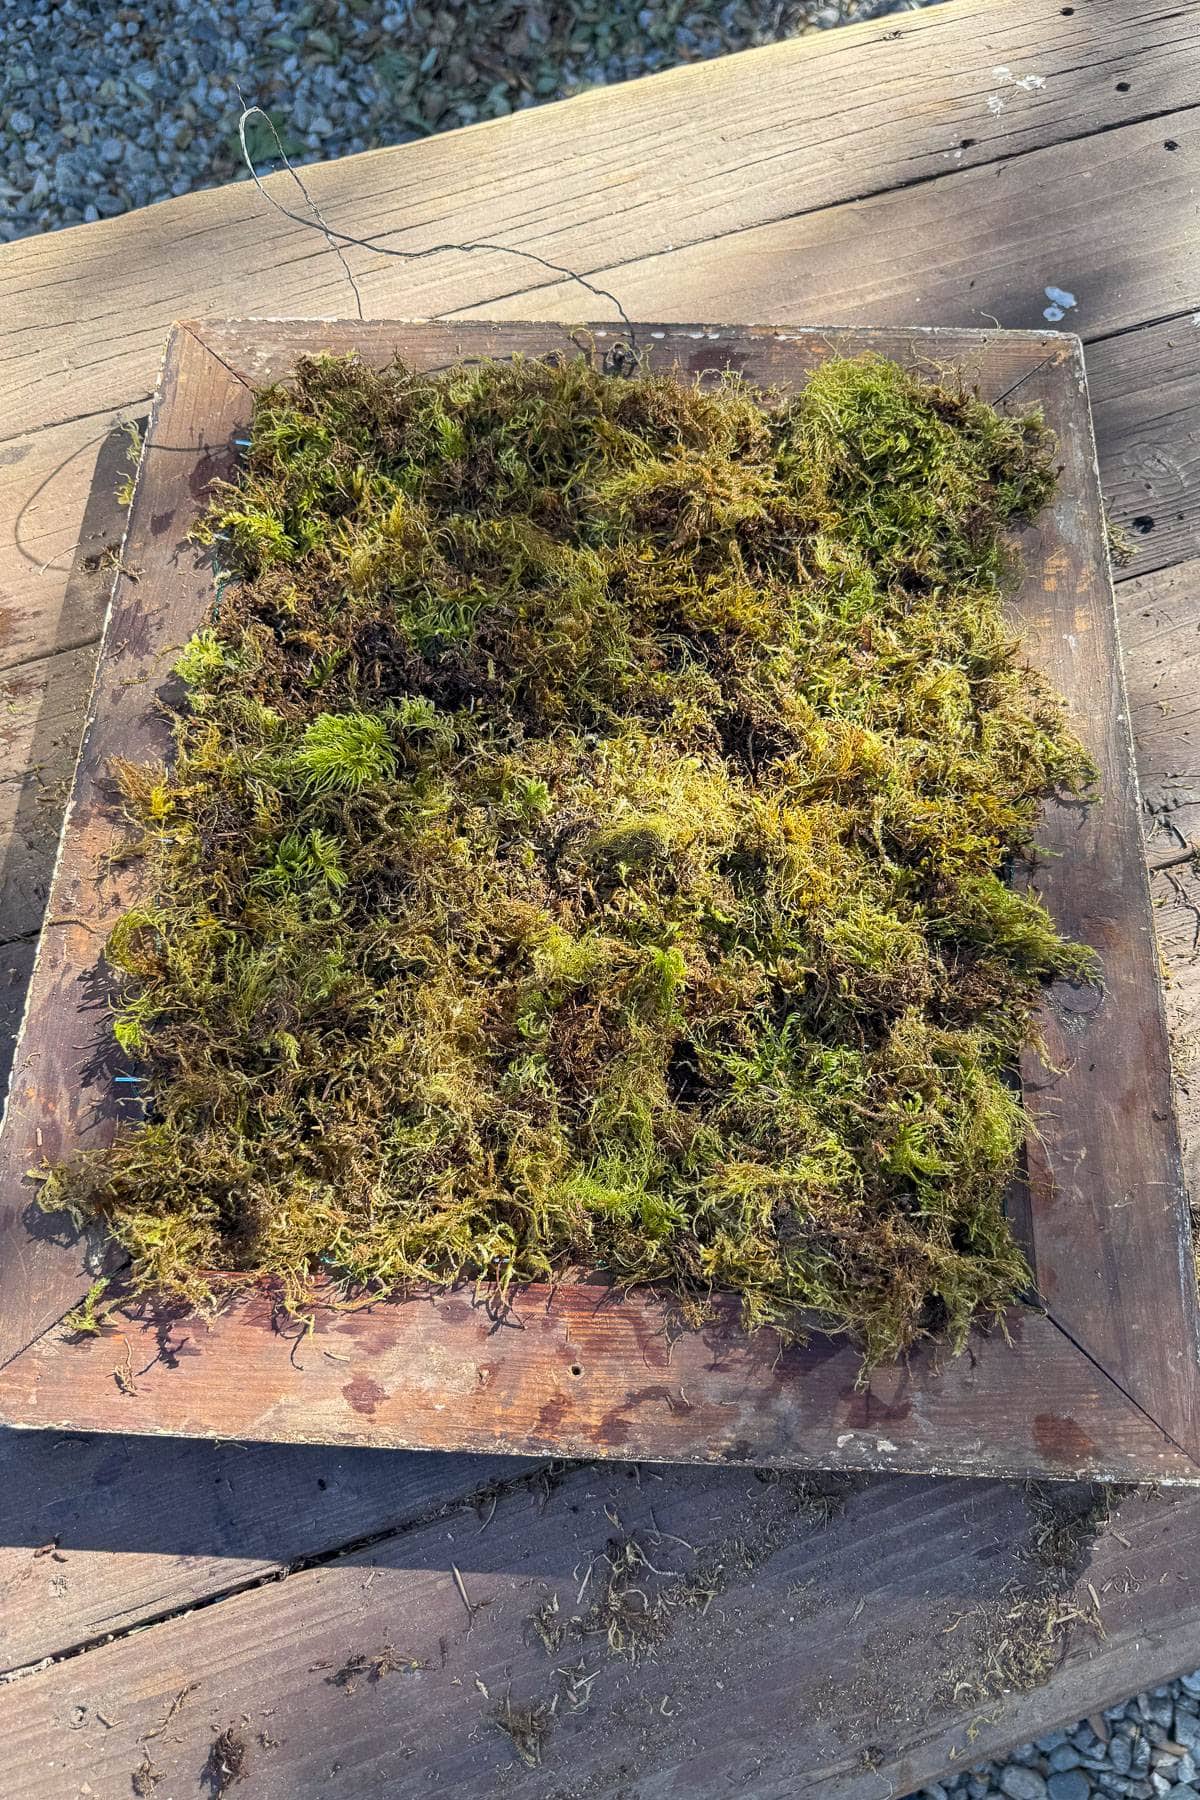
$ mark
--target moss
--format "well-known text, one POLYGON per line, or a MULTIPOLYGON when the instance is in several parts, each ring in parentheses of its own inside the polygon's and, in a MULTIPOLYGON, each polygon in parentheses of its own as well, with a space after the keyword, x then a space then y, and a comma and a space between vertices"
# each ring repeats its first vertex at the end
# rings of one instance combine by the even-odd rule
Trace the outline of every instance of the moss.
POLYGON ((145 859, 144 900, 114 930, 107 954, 122 983, 114 1030, 149 1095, 147 1123, 50 1174, 43 1201, 101 1219, 131 1258, 134 1287, 208 1305, 239 1283, 272 1279, 302 1312, 318 1273, 367 1294, 471 1278, 499 1289, 581 1268, 675 1292, 697 1318, 714 1288, 741 1294, 746 1324, 850 1329, 873 1361, 998 1312, 1029 1280, 1002 1205, 1026 1126, 1008 1077, 1048 980, 1089 978, 1092 962, 1007 875, 1031 847, 1043 798, 1087 789, 1093 773, 1054 696, 1024 664, 1002 613, 1015 562, 1009 531, 1051 494, 1054 448, 1038 417, 1004 418, 967 392, 924 383, 883 360, 828 361, 796 397, 596 373, 588 362, 484 364, 431 376, 318 358, 257 399, 245 471, 218 499, 204 527, 222 566, 221 601, 182 652, 172 768, 119 768, 131 854, 145 859))

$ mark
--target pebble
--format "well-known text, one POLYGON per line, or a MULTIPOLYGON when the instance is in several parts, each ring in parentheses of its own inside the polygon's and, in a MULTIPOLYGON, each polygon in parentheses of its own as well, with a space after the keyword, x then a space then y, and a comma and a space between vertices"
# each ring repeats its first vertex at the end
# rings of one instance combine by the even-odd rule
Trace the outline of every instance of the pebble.
MULTIPOLYGON (((799 0, 786 6, 727 0, 660 0, 639 7, 635 0, 557 0, 556 5, 500 6, 493 0, 193 0, 137 0, 136 7, 114 7, 105 0, 0 0, 0 238, 7 240, 125 211, 244 176, 237 136, 238 90, 271 112, 289 155, 297 164, 361 152, 689 61, 927 4, 934 0, 799 0)), ((250 127, 251 149, 261 169, 270 168, 273 147, 260 121, 250 127)))
POLYGON ((1047 1783, 1039 1772, 1022 1764, 1010 1765, 1001 1772, 999 1783, 1001 1792, 1010 1800, 1047 1800, 1047 1783))
POLYGON ((1049 1800, 1091 1800, 1092 1786, 1086 1775, 1077 1768, 1063 1772, 1051 1773, 1046 1784, 1049 1800))

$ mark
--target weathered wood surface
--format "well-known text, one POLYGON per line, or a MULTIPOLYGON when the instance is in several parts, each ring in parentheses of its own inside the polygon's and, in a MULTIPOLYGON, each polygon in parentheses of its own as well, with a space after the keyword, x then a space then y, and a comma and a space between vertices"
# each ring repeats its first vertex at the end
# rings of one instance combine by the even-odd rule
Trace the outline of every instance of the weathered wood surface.
MULTIPOLYGON (((1164 157, 1159 115, 1196 106, 1200 67, 1196 5, 1094 0, 1068 11, 1046 0, 960 0, 954 7, 752 52, 734 61, 683 69, 493 124, 304 171, 306 184, 332 224, 353 234, 388 233, 393 249, 478 239, 507 242, 588 272, 655 257, 656 300, 641 315, 672 317, 663 297, 678 298, 683 317, 860 323, 921 322, 916 314, 880 316, 874 304, 850 317, 832 274, 776 261, 789 286, 782 308, 758 288, 723 315, 696 294, 690 245, 725 245, 721 269, 746 246, 746 274, 762 278, 762 262, 751 259, 751 229, 773 228, 893 189, 939 211, 947 177, 955 180, 955 218, 983 168, 993 245, 1006 238, 1017 255, 1048 254, 1044 232, 995 230, 996 181, 1027 192, 1026 155, 1056 164, 1065 145, 1103 177, 1105 208, 1115 201, 1108 184, 1145 138, 1177 195, 1184 173, 1164 157), (799 306, 806 273, 823 305, 799 306)), ((317 233, 265 211, 253 189, 241 184, 188 196, 123 218, 12 244, 0 255, 0 312, 9 394, 5 431, 12 434, 120 405, 152 390, 168 325, 179 316, 346 316, 354 310, 344 275, 317 233)), ((515 291, 548 290, 516 316, 543 316, 561 278, 505 255, 441 256, 410 265, 351 251, 369 316, 410 316, 497 305, 515 291)), ((1188 206, 1167 217, 1152 185, 1141 194, 1141 216, 1154 209, 1157 253, 1188 250, 1188 206)), ((939 235, 924 242, 895 240, 871 286, 881 288, 898 253, 935 275, 948 247, 939 235)), ((1044 282, 1066 282, 1071 269, 1048 265, 1033 272, 1034 317, 1004 317, 1005 325, 1040 324, 1044 282)), ((570 319, 594 316, 593 299, 571 284, 561 292, 570 319)), ((923 306, 931 290, 904 280, 886 296, 923 306)), ((1076 201, 1091 236, 1099 211, 1090 181, 1076 201)), ((985 308, 993 296, 963 283, 962 304, 985 308)), ((982 324, 979 314, 947 316, 939 310, 932 322, 982 324)), ((304 207, 284 176, 275 191, 304 207)))
MULTIPOLYGON (((404 1799, 436 1790, 473 1797, 506 1792, 547 1800, 647 1793, 666 1800, 750 1792, 758 1800, 879 1800, 987 1753, 1010 1733, 1050 1724, 1029 1696, 1001 1698, 1003 1642, 1049 1602, 1029 1546, 1035 1520, 1021 1486, 884 1477, 860 1492, 834 1493, 827 1524, 804 1485, 747 1473, 607 1468, 520 1477, 480 1504, 389 1534, 367 1548, 107 1645, 0 1693, 0 1740, 15 1793, 77 1795, 85 1779, 103 1800, 116 1800, 146 1756, 168 1795, 195 1793, 215 1738, 230 1728, 246 1746, 247 1790, 267 1800, 404 1799), (540 1763, 529 1768, 496 1720, 507 1709, 541 1718, 540 1763), (403 1666, 377 1678, 350 1669, 388 1646, 403 1666)), ((1130 1498, 1081 1577, 1094 1588, 1110 1637, 1085 1628, 1057 1679, 1056 1718, 1094 1710, 1118 1695, 1129 1674, 1115 1643, 1166 1587, 1172 1614, 1142 1646, 1175 1658, 1200 1623, 1195 1509, 1130 1498)))
POLYGON ((300 353, 352 349, 371 361, 439 368, 462 356, 538 354, 572 345, 555 325, 246 323, 186 322, 172 333, 125 538, 0 1147, 0 1417, 13 1424, 434 1448, 870 1469, 1195 1481, 1196 1298, 1131 752, 1082 363, 1073 340, 1045 333, 787 331, 637 324, 638 341, 686 375, 733 367, 762 388, 796 388, 828 355, 878 351, 918 367, 947 367, 1005 407, 1040 404, 1057 435, 1062 473, 1056 498, 1026 537, 1026 575, 1011 604, 1033 660, 1067 696, 1098 767, 1103 806, 1058 805, 1043 817, 1038 882, 1063 929, 1102 951, 1105 989, 1055 992, 1044 1011, 1048 1057, 1025 1059, 1026 1100, 1037 1120, 1028 1187, 1033 1264, 1048 1318, 1013 1308, 1005 1331, 979 1337, 962 1359, 923 1353, 861 1385, 857 1350, 819 1337, 783 1352, 769 1333, 747 1340, 729 1303, 704 1333, 673 1333, 670 1307, 644 1293, 610 1306, 602 1289, 533 1287, 518 1294, 507 1330, 462 1292, 348 1314, 325 1314, 300 1352, 272 1327, 270 1300, 254 1294, 210 1322, 150 1314, 82 1347, 49 1329, 93 1279, 66 1221, 29 1223, 29 1166, 105 1140, 119 1119, 102 1021, 108 979, 97 950, 114 919, 139 897, 140 867, 110 857, 123 825, 106 773, 114 754, 154 760, 168 751, 166 720, 155 699, 178 650, 211 604, 210 558, 188 541, 213 479, 228 472, 255 385, 287 376, 300 353))
MULTIPOLYGON (((390 242, 415 246, 477 231, 524 241, 583 267, 658 252, 654 313, 694 311, 667 245, 829 209, 827 240, 776 251, 791 319, 825 268, 822 319, 849 323, 857 296, 834 285, 851 265, 838 245, 857 228, 857 199, 916 179, 879 248, 871 322, 1039 323, 1046 282, 1074 291, 1088 355, 1105 491, 1120 519, 1156 518, 1118 595, 1143 789, 1155 808, 1154 854, 1175 844, 1165 821, 1200 837, 1196 709, 1200 590, 1200 553, 1196 491, 1192 312, 1200 310, 1194 167, 1199 7, 1058 1, 952 3, 420 144, 307 173, 323 206, 347 230, 411 226, 390 242), (959 169, 992 164, 991 245, 959 169), (1054 162, 1084 138, 1073 159, 1083 197, 1025 154, 1056 146, 1054 162), (1154 119, 1179 151, 1123 143, 1125 122, 1154 119), (918 279, 911 250, 932 190, 942 206, 918 279), (1046 89, 994 87, 992 70, 1047 76, 1046 89), (953 255, 960 219, 975 249, 969 269, 953 255), (1124 173, 1135 155, 1149 182, 1141 195, 1124 173), (691 134, 665 155, 659 126, 691 134), (749 122, 726 130, 726 95, 749 122), (750 170, 744 139, 761 127, 757 161, 750 170)), ((971 1585, 964 1571, 1008 1564, 1027 1527, 1019 1489, 887 1477, 851 1502, 852 1555, 826 1556, 814 1577, 811 1630, 763 1567, 751 1575, 763 1609, 734 1615, 729 1642, 772 1645, 774 1711, 724 1712, 723 1673, 704 1663, 687 1698, 684 1728, 706 1733, 710 1753, 675 1788, 700 1797, 758 1788, 750 1762, 762 1740, 796 1792, 833 1800, 879 1800, 1200 1661, 1200 1502, 1179 1496, 1127 1500, 1087 1574, 1101 1596, 1108 1638, 1077 1627, 1065 1666, 1033 1693, 987 1704, 937 1697, 924 1724, 905 1727, 895 1710, 940 1646, 938 1597, 971 1585), (848 1632, 855 1657, 878 1645, 866 1696, 837 1659, 848 1632), (814 1658, 830 1672, 818 1719, 808 1678, 814 1658)), ((241 186, 0 251, 7 404, 0 453, 0 589, 8 609, 0 666, 94 639, 102 606, 86 622, 66 616, 62 592, 95 453, 115 415, 144 413, 170 320, 195 311, 346 314, 352 300, 340 269, 311 233, 269 218, 241 186)), ((269 1566, 306 1553, 302 1537, 254 1521, 317 1515, 304 1486, 309 1456, 375 1469, 346 1540, 387 1528, 413 1459, 404 1455, 167 1444, 119 1437, 83 1445, 24 1435, 0 1440, 6 1510, 0 1571, 8 1598, 38 1543, 47 1501, 74 1486, 64 1531, 66 1595, 24 1584, 17 1661, 118 1630, 244 1580, 239 1550, 269 1566), (61 1613, 73 1590, 91 1597, 78 1615, 61 1613)), ((211 1658, 200 1723, 166 1746, 177 1779, 157 1792, 198 1796, 210 1737, 260 1702, 261 1646, 291 1638, 290 1577, 255 1594, 257 1647, 221 1626, 230 1602, 207 1607, 22 1682, 4 1695, 3 1746, 21 1736, 21 1793, 55 1800, 88 1782, 100 1800, 125 1800, 140 1753, 127 1733, 112 1760, 68 1784, 50 1759, 80 1755, 72 1714, 59 1684, 69 1675, 83 1691, 96 1654, 121 1704, 153 1690, 178 1649, 181 1688, 211 1658)), ((412 1743, 414 1691, 399 1674, 348 1696, 305 1667, 285 1754, 300 1766, 329 1746, 318 1792, 330 1800, 377 1800, 395 1793, 397 1747, 412 1743)), ((378 316, 484 303, 530 286, 519 262, 445 256, 414 267, 354 252, 367 312, 378 316)), ((1195 1177, 1200 977, 1192 948, 1197 921, 1170 885, 1198 892, 1185 867, 1153 878, 1182 1074, 1185 1147, 1195 1177)), ((593 1767, 592 1795, 673 1791, 643 1754, 637 1727, 603 1707, 608 1773, 593 1767)), ((346 1625, 345 1596, 332 1587, 303 1625, 342 1650, 379 1647, 346 1625)), ((439 1732, 465 1746, 484 1705, 468 1673, 439 1732)), ((713 1539, 737 1516, 716 1475, 695 1471, 713 1539)), ((403 1597, 390 1594, 381 1636, 404 1648, 403 1597)), ((99 1767, 109 1730, 89 1713, 88 1771, 99 1767)), ((515 1573, 546 1522, 536 1511, 508 1562, 515 1573)), ((546 1759, 561 1795, 578 1785, 550 1744, 546 1759)), ((267 1779, 262 1748, 246 1792, 267 1779)), ((518 310, 545 315, 548 293, 518 310)))
POLYGON ((119 1435, 68 1433, 21 1438, 12 1454, 10 1437, 3 1438, 4 1480, 0 1492, 0 1674, 192 1606, 198 1601, 281 1575, 299 1563, 332 1556, 347 1545, 389 1535, 488 1492, 538 1466, 518 1459, 415 1454, 390 1459, 359 1450, 127 1439, 119 1435))

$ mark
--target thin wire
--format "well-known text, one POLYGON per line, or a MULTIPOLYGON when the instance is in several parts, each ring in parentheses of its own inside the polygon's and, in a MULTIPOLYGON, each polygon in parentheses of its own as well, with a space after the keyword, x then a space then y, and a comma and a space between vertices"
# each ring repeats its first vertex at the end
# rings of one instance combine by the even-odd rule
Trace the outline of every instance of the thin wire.
MULTIPOLYGON (((247 120, 254 115, 262 117, 269 127, 281 158, 312 212, 318 227, 323 233, 329 246, 338 257, 354 294, 358 318, 363 321, 364 315, 360 293, 354 276, 332 229, 324 218, 318 206, 287 156, 273 121, 263 109, 256 105, 247 107, 239 86, 235 83, 235 90, 242 105, 238 128, 240 145, 243 157, 258 190, 282 211, 287 211, 267 193, 253 165, 248 148, 245 129, 247 120)), ((312 223, 288 212, 288 216, 307 225, 312 223)))
POLYGON ((631 351, 637 355, 636 334, 632 323, 616 295, 569 268, 528 250, 489 241, 439 243, 416 251, 384 247, 380 240, 392 233, 384 232, 372 237, 355 236, 328 225, 285 150, 272 118, 258 105, 245 106, 244 102, 237 128, 243 161, 260 194, 282 215, 305 228, 320 230, 339 258, 354 291, 360 320, 364 317, 358 289, 342 251, 342 246, 367 248, 381 255, 412 262, 447 252, 486 252, 518 257, 577 284, 593 296, 610 302, 628 333, 631 351), (315 217, 309 219, 294 211, 267 190, 250 154, 246 137, 247 122, 256 116, 264 120, 273 138, 280 159, 315 217))

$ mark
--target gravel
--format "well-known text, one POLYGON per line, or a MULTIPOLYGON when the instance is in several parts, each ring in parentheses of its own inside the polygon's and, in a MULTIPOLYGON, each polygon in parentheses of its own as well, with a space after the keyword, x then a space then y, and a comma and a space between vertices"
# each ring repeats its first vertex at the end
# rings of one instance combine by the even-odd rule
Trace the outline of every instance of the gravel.
POLYGON ((1200 1800, 1200 1675, 1199 1671, 1082 1721, 1071 1730, 1059 1730, 1018 1748, 1001 1761, 985 1763, 907 1797, 911 1800, 1158 1800, 1200 1800))
MULTIPOLYGON (((677 64, 926 4, 929 0, 681 0, 452 0, 431 6, 400 0, 146 0, 115 6, 108 0, 0 0, 0 240, 89 221, 238 177, 238 91, 269 110, 295 162, 336 157, 429 134, 677 64)), ((250 146, 266 168, 269 136, 260 124, 250 146)))

